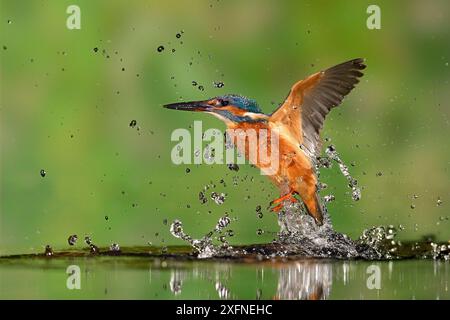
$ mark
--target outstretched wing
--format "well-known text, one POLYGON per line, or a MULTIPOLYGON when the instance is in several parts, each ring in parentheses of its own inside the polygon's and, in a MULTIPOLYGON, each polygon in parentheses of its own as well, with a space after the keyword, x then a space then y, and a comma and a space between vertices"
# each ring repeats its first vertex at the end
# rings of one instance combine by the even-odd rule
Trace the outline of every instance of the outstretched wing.
POLYGON ((298 141, 313 160, 320 155, 321 151, 321 142, 319 134, 326 116, 332 108, 338 106, 346 95, 350 92, 359 81, 359 79, 363 74, 360 70, 365 69, 364 60, 359 58, 335 66, 326 70, 314 74, 305 79, 294 84, 288 96, 282 105, 270 116, 270 120, 277 125, 287 126, 289 131, 298 141))

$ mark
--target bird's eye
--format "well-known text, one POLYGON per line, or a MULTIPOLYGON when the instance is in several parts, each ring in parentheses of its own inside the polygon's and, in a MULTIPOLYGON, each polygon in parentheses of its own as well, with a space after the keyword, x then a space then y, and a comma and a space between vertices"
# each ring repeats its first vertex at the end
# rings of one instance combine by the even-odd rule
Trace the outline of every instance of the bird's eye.
POLYGON ((218 107, 223 107, 229 105, 229 101, 227 100, 222 99, 220 98, 216 98, 215 101, 215 106, 218 107))

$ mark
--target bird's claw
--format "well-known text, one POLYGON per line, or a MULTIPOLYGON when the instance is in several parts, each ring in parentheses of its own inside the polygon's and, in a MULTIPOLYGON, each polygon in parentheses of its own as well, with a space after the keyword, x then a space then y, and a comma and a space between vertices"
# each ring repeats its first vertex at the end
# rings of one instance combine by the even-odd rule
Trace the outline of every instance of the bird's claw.
POLYGON ((290 201, 291 203, 295 203, 299 201, 294 197, 292 192, 285 195, 270 202, 269 209, 271 205, 277 204, 276 206, 270 209, 273 212, 278 213, 283 207, 283 202, 286 201, 290 201))
POLYGON ((270 209, 271 211, 277 213, 283 208, 283 204, 280 204, 270 209))

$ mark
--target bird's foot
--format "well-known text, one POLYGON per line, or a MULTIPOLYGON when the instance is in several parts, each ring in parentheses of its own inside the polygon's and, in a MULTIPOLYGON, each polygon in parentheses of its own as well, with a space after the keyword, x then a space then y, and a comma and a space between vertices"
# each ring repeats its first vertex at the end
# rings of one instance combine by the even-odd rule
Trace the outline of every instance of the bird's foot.
POLYGON ((295 203, 299 201, 293 196, 293 192, 291 192, 287 194, 270 202, 270 206, 274 205, 275 204, 279 204, 271 209, 271 211, 278 213, 283 207, 283 202, 285 201, 289 201, 293 203, 295 203))
POLYGON ((271 207, 271 211, 277 213, 283 208, 283 204, 280 204, 276 206, 272 208, 271 207))

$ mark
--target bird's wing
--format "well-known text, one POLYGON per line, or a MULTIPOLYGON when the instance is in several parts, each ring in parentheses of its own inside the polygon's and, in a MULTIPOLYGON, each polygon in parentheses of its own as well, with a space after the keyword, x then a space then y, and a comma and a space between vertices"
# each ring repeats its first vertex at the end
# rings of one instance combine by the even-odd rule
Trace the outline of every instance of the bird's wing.
POLYGON ((359 78, 364 74, 360 71, 365 68, 363 59, 355 59, 314 74, 305 79, 294 84, 289 94, 283 104, 270 116, 270 120, 276 125, 287 126, 290 132, 303 147, 310 157, 314 159, 320 155, 321 151, 321 142, 319 134, 326 116, 332 108, 338 106, 346 95, 350 92, 359 81, 359 78))

